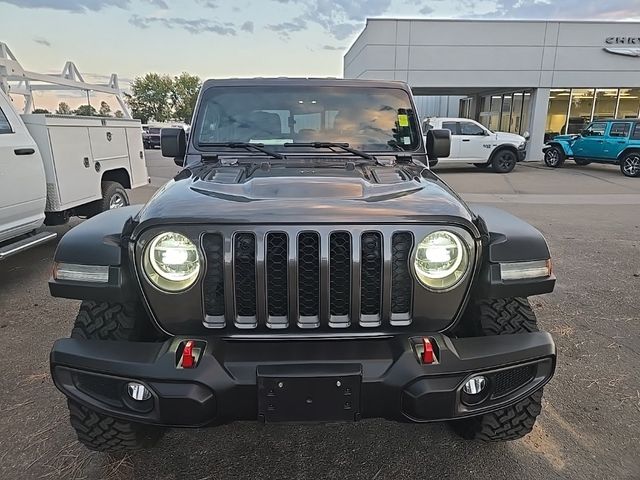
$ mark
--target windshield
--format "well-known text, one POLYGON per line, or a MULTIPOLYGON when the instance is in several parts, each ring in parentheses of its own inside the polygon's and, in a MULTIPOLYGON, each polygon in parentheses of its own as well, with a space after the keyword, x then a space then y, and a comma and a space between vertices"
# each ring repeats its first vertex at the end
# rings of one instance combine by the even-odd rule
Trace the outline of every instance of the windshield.
MULTIPOLYGON (((351 148, 368 151, 384 151, 415 150, 419 144, 419 131, 408 93, 401 89, 373 87, 299 87, 287 85, 283 86, 218 87, 208 89, 203 97, 195 128, 194 143, 203 150, 226 150, 220 146, 205 145, 228 142, 247 142, 268 145, 270 150, 285 151, 284 143, 334 142, 348 143, 351 148)), ((288 152, 311 150, 302 146, 297 149, 287 148, 288 152)))

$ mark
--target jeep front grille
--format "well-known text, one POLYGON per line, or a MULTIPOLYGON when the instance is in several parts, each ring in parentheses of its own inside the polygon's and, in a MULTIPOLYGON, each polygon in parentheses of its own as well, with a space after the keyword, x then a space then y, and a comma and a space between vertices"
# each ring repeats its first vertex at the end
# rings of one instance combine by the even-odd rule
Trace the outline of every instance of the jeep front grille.
POLYGON ((356 324, 362 327, 378 327, 382 325, 403 326, 411 323, 411 313, 413 282, 409 269, 409 259, 413 245, 413 233, 387 227, 382 230, 350 227, 348 231, 328 227, 304 228, 290 228, 269 230, 258 228, 253 232, 231 231, 204 234, 201 240, 207 267, 203 282, 205 325, 211 328, 222 328, 232 326, 242 329, 254 329, 263 326, 272 329, 285 329, 346 328, 356 324))

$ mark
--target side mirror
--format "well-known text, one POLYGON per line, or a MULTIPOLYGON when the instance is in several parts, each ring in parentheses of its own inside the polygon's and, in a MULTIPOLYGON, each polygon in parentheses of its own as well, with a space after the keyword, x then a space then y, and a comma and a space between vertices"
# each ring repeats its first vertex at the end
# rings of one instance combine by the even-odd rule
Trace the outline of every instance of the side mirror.
POLYGON ((186 135, 183 128, 162 128, 160 136, 161 150, 163 157, 173 157, 176 164, 180 166, 183 166, 185 154, 186 154, 186 135))
POLYGON ((426 134, 426 149, 429 160, 436 160, 439 158, 444 158, 449 157, 451 146, 451 131, 447 129, 431 129, 426 134))

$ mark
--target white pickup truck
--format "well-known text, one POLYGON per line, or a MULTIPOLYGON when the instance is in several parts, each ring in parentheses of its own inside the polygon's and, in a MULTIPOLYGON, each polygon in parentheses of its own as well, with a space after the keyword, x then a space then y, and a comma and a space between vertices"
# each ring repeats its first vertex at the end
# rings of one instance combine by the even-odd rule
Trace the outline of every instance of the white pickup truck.
MULTIPOLYGON (((471 163, 480 168, 492 167, 493 171, 500 173, 507 173, 513 170, 517 162, 525 159, 528 133, 522 136, 516 134, 503 132, 493 132, 474 120, 463 118, 453 118, 431 117, 423 121, 423 133, 432 128, 439 129, 447 129, 451 131, 451 148, 450 157, 441 160, 449 162, 471 163)), ((431 160, 429 165, 434 167, 438 160, 431 160)))
POLYGON ((42 230, 43 225, 56 225, 65 223, 71 216, 91 217, 105 210, 129 205, 129 200, 126 190, 148 184, 149 179, 142 144, 141 123, 137 120, 95 117, 64 116, 43 114, 19 114, 13 106, 9 97, 0 90, 0 260, 55 238, 55 233, 42 230))

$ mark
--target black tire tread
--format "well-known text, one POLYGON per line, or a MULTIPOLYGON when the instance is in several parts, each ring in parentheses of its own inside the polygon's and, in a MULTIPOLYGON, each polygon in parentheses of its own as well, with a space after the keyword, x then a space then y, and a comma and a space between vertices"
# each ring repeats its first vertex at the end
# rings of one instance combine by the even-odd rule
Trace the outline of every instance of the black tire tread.
POLYGON ((520 333, 527 332, 537 332, 538 330, 536 317, 527 299, 522 297, 513 297, 515 298, 497 299, 489 299, 477 300, 476 304, 479 310, 479 318, 481 330, 484 335, 499 335, 520 333))
POLYGON ((549 148, 555 149, 558 153, 559 155, 559 160, 557 164, 555 166, 549 165, 546 161, 546 152, 544 161, 546 166, 550 168, 560 168, 564 165, 566 158, 566 156, 564 152, 560 147, 554 145, 549 148))
POLYGON ((490 162, 492 169, 495 173, 505 174, 509 173, 514 170, 517 163, 517 153, 514 153, 512 149, 508 147, 498 147, 493 153, 490 162), (504 152, 507 152, 513 155, 513 164, 510 169, 505 170, 497 167, 496 161, 498 156, 504 152))
POLYGON ((626 153, 622 158, 619 164, 621 173, 626 177, 631 178, 636 178, 640 177, 640 173, 639 171, 637 175, 628 175, 624 170, 624 165, 627 158, 633 155, 637 155, 639 153, 636 151, 631 151, 633 152, 626 153))
MULTIPOLYGON (((469 440, 479 440, 489 442, 514 440, 521 438, 531 432, 542 407, 543 388, 540 389, 511 406, 490 413, 451 422, 453 429, 462 437, 469 440)), ((489 336, 533 332, 538 331, 536 316, 529 303, 527 298, 519 297, 512 298, 486 299, 477 299, 468 308, 468 317, 464 319, 468 323, 474 320, 478 323, 468 330, 471 334, 489 336)))
POLYGON ((155 428, 116 419, 116 418, 100 414, 72 400, 68 400, 68 404, 70 416, 70 422, 77 434, 78 440, 88 448, 92 450, 105 452, 132 451, 152 446, 159 440, 162 433, 161 429, 155 428))
POLYGON ((543 389, 541 388, 529 396, 521 400, 512 406, 476 417, 455 422, 454 429, 464 438, 470 440, 479 440, 487 442, 507 441, 519 439, 531 432, 538 416, 541 412, 542 404, 543 389))
POLYGON ((124 186, 117 182, 113 181, 101 181, 102 200, 100 202, 101 207, 101 212, 109 210, 109 205, 111 196, 118 191, 124 197, 126 201, 126 205, 130 204, 129 198, 124 186))
MULTIPOLYGON (((68 405, 71 425, 75 430, 79 441, 91 450, 112 452, 131 451, 151 447, 160 439, 164 431, 161 427, 149 426, 115 418, 95 411, 69 398, 68 405)), ((111 341, 139 341, 145 338, 152 339, 157 338, 157 334, 149 322, 145 312, 139 304, 133 303, 124 304, 100 303, 92 301, 83 301, 81 305, 71 334, 71 338, 111 341)))
POLYGON ((136 304, 122 304, 100 303, 92 301, 83 301, 78 314, 71 334, 71 338, 125 341, 138 339, 142 333, 141 328, 145 322, 135 320, 143 318, 147 314, 136 304))

